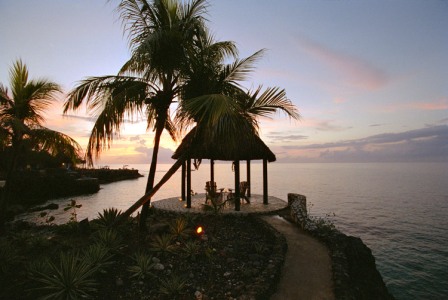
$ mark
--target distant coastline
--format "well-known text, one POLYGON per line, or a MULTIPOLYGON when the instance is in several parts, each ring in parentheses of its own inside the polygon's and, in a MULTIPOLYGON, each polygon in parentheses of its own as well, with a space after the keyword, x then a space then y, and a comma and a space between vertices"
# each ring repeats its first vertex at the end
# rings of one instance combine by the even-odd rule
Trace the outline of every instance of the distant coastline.
POLYGON ((78 168, 73 170, 61 169, 53 169, 34 171, 23 171, 15 175, 13 179, 12 190, 14 197, 14 202, 10 206, 8 210, 7 219, 11 219, 16 215, 26 211, 34 206, 39 205, 49 200, 65 197, 85 195, 97 193, 100 189, 100 185, 124 180, 128 180, 143 177, 137 169, 133 169, 121 168, 117 169, 103 168, 98 169, 78 168))

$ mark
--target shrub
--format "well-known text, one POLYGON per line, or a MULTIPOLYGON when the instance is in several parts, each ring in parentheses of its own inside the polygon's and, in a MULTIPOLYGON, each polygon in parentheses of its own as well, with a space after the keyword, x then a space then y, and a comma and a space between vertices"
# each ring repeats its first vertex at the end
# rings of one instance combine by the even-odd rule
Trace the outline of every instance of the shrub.
POLYGON ((99 226, 97 227, 104 228, 111 228, 119 217, 121 216, 121 210, 119 211, 118 209, 114 208, 103 209, 103 213, 98 212, 98 218, 94 220, 94 223, 99 226))
POLYGON ((152 259, 152 256, 144 252, 139 251, 134 254, 132 258, 135 264, 130 266, 129 265, 128 270, 131 274, 130 278, 138 278, 139 280, 143 280, 148 277, 154 277, 154 276, 151 271, 153 268, 155 264, 152 259))
POLYGON ((166 296, 170 299, 177 299, 185 293, 186 280, 182 278, 182 277, 176 274, 172 274, 170 277, 164 280, 161 280, 160 289, 160 293, 166 296))
POLYGON ((154 237, 150 244, 150 250, 152 251, 161 253, 163 255, 175 252, 176 246, 173 242, 173 238, 171 235, 167 234, 162 234, 164 235, 158 235, 154 237))
POLYGON ((192 231, 191 229, 187 228, 188 224, 186 219, 182 217, 177 217, 174 223, 170 224, 170 231, 173 236, 177 239, 185 239, 189 237, 191 235, 192 231))
POLYGON ((92 297, 96 290, 96 281, 92 278, 97 269, 96 267, 89 263, 80 259, 78 253, 70 253, 66 254, 62 253, 59 260, 59 265, 49 262, 48 267, 38 270, 37 269, 31 270, 30 279, 37 284, 36 290, 42 293, 41 299, 76 299, 92 297))
POLYGON ((98 243, 103 245, 111 250, 115 250, 119 249, 122 245, 122 239, 115 230, 111 229, 103 229, 96 232, 96 233, 94 237, 95 241, 98 243))
POLYGON ((101 243, 95 243, 86 248, 83 253, 84 261, 91 265, 97 267, 100 271, 104 271, 104 268, 111 264, 112 262, 113 255, 111 254, 110 249, 103 244, 101 243))

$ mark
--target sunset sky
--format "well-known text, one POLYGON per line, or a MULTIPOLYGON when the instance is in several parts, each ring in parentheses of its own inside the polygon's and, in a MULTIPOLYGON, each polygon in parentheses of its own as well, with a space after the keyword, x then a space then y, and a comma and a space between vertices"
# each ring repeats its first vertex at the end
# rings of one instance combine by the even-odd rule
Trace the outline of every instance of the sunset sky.
MULTIPOLYGON (((344 0, 209 0, 209 26, 217 39, 235 41, 240 51, 240 57, 245 57, 264 47, 268 51, 245 86, 254 89, 259 85, 285 88, 288 96, 297 106, 302 116, 301 121, 290 121, 282 115, 262 120, 261 137, 277 156, 279 162, 366 162, 411 161, 448 161, 448 1, 436 0, 376 0, 366 1, 344 0)), ((61 84, 66 92, 84 77, 115 74, 129 57, 128 45, 115 9, 117 1, 95 0, 62 1, 58 0, 0 0, 0 82, 9 87, 9 68, 16 59, 21 58, 28 66, 31 78, 44 77, 61 84)), ((98 163, 147 163, 151 154, 153 134, 146 131, 145 120, 135 123, 126 123, 125 129, 98 163)), ((47 115, 47 127, 63 132, 73 137, 85 148, 95 116, 84 110, 62 116, 63 94, 61 100, 47 115)), ((165 133, 161 146, 160 158, 162 162, 171 162, 170 156, 177 146, 165 133)))

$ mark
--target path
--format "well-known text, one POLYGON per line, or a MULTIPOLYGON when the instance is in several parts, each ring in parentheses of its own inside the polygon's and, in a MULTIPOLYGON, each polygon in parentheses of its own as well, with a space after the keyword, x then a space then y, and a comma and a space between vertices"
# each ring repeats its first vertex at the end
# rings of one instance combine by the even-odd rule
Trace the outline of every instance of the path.
POLYGON ((329 256, 327 248, 322 244, 302 231, 295 225, 278 216, 261 216, 261 218, 267 222, 285 236, 288 246, 280 281, 278 286, 278 290, 271 298, 271 300, 297 300, 301 299, 312 300, 320 300, 335 299, 333 289, 331 266, 331 260, 329 256))

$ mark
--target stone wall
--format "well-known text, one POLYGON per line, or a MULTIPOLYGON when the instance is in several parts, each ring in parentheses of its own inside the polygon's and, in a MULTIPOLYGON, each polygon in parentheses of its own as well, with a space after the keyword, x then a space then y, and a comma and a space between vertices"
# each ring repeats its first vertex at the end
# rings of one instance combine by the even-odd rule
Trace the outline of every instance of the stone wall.
POLYGON ((381 276, 376 267, 375 260, 370 249, 364 244, 360 238, 345 235, 333 227, 328 224, 317 222, 309 217, 307 213, 306 197, 299 194, 288 194, 288 202, 290 210, 290 217, 298 226, 311 234, 327 245, 330 251, 330 255, 332 260, 332 266, 335 295, 337 299, 394 299, 387 289, 381 276))

